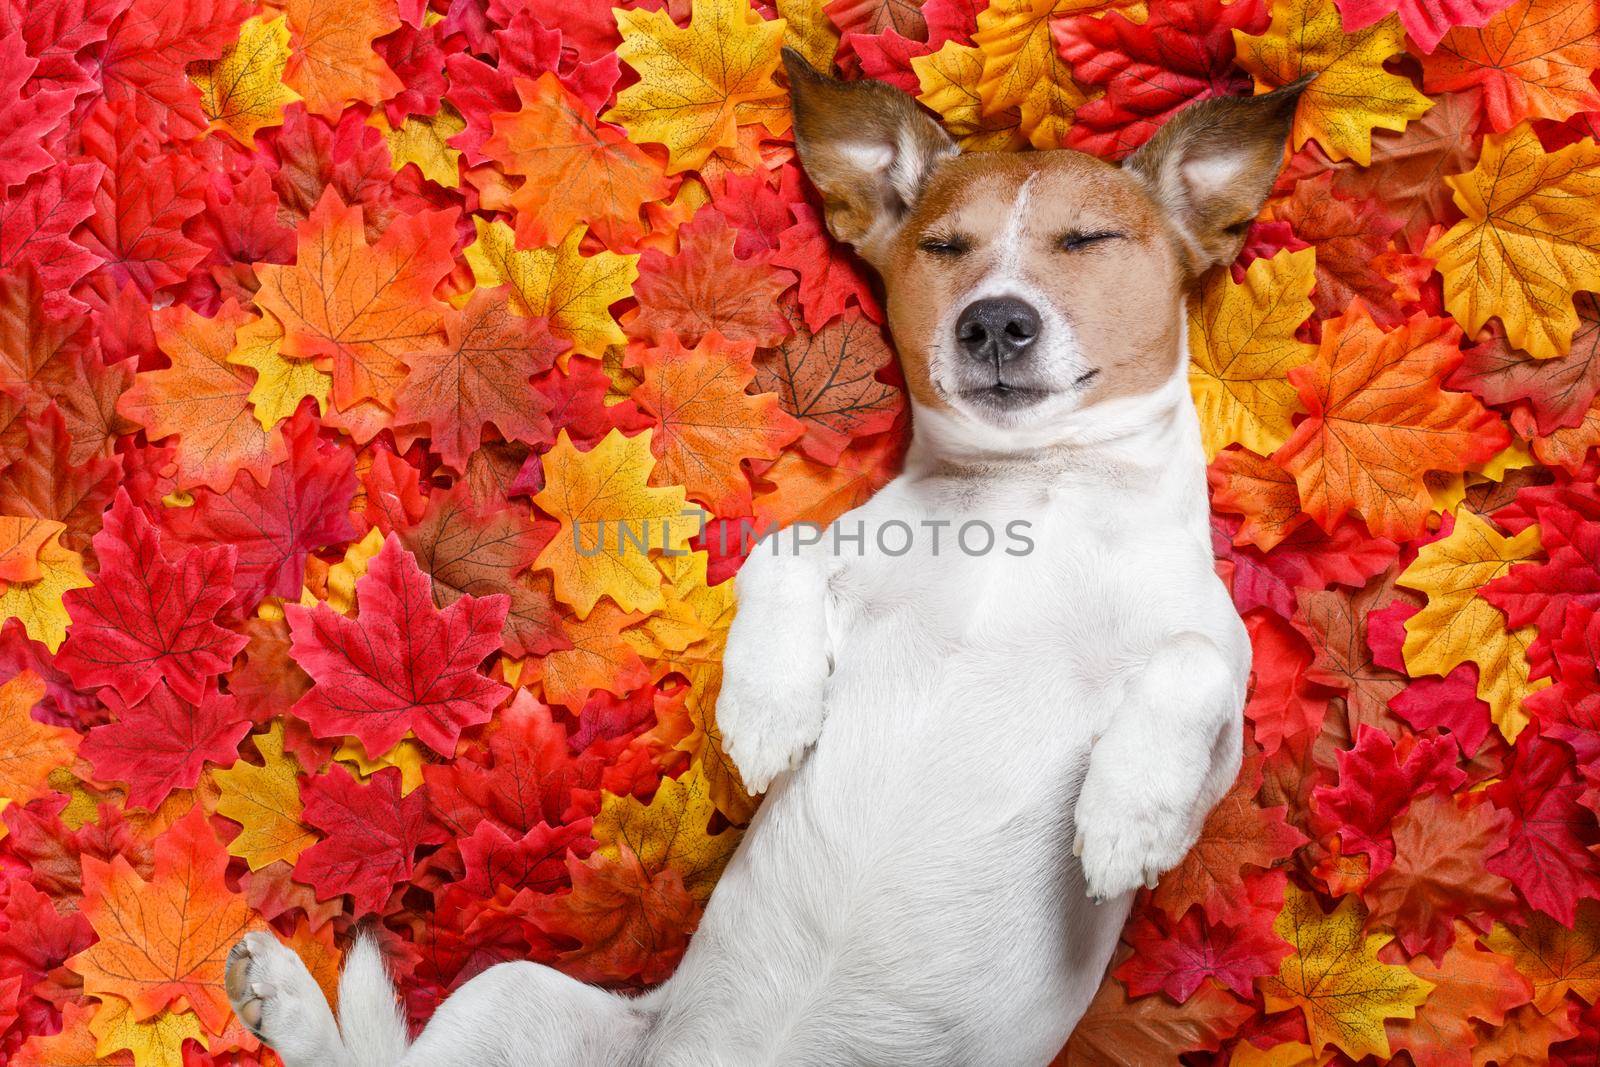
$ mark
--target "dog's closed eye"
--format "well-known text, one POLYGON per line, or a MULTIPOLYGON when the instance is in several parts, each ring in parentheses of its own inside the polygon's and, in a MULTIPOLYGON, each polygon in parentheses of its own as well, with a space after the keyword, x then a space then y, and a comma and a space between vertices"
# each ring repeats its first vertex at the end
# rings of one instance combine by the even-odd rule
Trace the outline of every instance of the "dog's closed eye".
POLYGON ((918 249, 931 255, 951 258, 960 256, 971 250, 971 241, 965 235, 949 233, 929 233, 918 242, 918 249))
POLYGON ((1062 234, 1057 240, 1057 246, 1061 251, 1074 252, 1086 249, 1095 245, 1121 238, 1126 235, 1118 232, 1106 230, 1086 231, 1073 230, 1062 234))

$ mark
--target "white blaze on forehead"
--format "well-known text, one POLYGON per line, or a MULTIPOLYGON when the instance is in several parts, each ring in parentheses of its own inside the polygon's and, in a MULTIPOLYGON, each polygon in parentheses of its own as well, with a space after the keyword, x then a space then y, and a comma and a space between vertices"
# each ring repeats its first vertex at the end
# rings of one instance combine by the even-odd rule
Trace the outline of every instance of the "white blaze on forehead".
POLYGON ((999 258, 996 273, 1016 275, 1021 263, 1024 235, 1027 227, 1029 202, 1031 197, 1031 187, 1037 176, 1037 172, 1028 176, 1018 188, 1003 230, 996 243, 999 258))

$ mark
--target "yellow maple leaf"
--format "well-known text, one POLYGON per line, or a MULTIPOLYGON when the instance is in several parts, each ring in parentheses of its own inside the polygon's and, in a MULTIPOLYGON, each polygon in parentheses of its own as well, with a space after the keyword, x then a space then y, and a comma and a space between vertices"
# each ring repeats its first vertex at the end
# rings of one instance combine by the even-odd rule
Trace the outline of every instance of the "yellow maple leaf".
POLYGON ((650 641, 640 644, 640 654, 650 658, 659 658, 670 653, 679 652, 708 637, 719 624, 725 629, 734 605, 733 583, 727 580, 713 586, 707 583, 708 555, 704 551, 660 557, 656 562, 666 581, 663 587, 664 605, 629 632, 648 637, 650 641))
POLYGON ((1526 121, 1506 134, 1486 136, 1478 165, 1470 172, 1444 178, 1466 217, 1425 250, 1444 277, 1446 307, 1469 333, 1476 333, 1492 315, 1501 318, 1509 341, 1540 360, 1566 354, 1580 320, 1573 299, 1577 292, 1600 289, 1600 147, 1588 138, 1548 154, 1526 121))
POLYGON ((1299 1008, 1304 1014, 1312 1047, 1318 1054, 1330 1043, 1355 1060, 1371 1054, 1386 1058, 1391 1052, 1384 1024, 1386 1018, 1412 1018, 1434 987, 1401 965, 1384 964, 1378 959, 1378 951, 1394 937, 1390 934, 1367 934, 1363 932, 1364 914, 1355 896, 1345 896, 1331 915, 1324 915, 1314 895, 1289 885, 1282 910, 1274 923, 1274 931, 1291 946, 1291 953, 1282 960, 1278 976, 1259 979, 1268 1012, 1299 1008))
POLYGON ((376 104, 401 92, 405 86, 373 47, 374 40, 400 28, 401 24, 395 0, 288 0, 285 7, 291 38, 291 56, 284 80, 303 97, 309 112, 336 121, 348 103, 376 104))
POLYGON ((668 148, 668 174, 700 167, 715 149, 735 146, 738 126, 759 122, 774 136, 787 131, 789 122, 786 94, 771 77, 778 66, 786 22, 781 18, 768 22, 753 10, 748 0, 692 0, 690 25, 678 28, 667 10, 616 9, 614 13, 623 39, 616 54, 639 75, 639 82, 623 90, 604 118, 623 126, 635 142, 660 143, 668 148))
POLYGON ((660 667, 685 677, 688 685, 671 703, 657 706, 659 726, 652 732, 652 737, 675 751, 687 753, 703 770, 714 805, 735 825, 744 825, 754 815, 758 802, 745 787, 736 765, 726 754, 715 715, 715 707, 722 679, 720 658, 726 630, 662 661, 660 667))
POLYGON ((823 10, 831 0, 776 0, 777 14, 787 23, 784 44, 795 49, 817 70, 831 69, 839 44, 839 34, 823 10))
POLYGON ((341 561, 329 567, 325 576, 326 599, 321 601, 308 589, 303 589, 300 602, 302 607, 313 608, 320 602, 343 615, 351 615, 356 608, 355 583, 366 574, 369 563, 383 547, 384 534, 378 527, 373 527, 361 540, 348 546, 341 561))
POLYGON ((285 333, 280 323, 271 314, 237 328, 234 348, 227 356, 227 363, 248 367, 256 371, 257 377, 247 398, 261 427, 269 431, 280 422, 292 415, 305 396, 315 399, 319 412, 325 413, 332 379, 329 373, 316 367, 312 359, 291 359, 280 354, 285 333))
POLYGON ((682 551, 699 527, 699 510, 688 506, 682 487, 653 488, 646 484, 655 464, 648 431, 631 438, 614 429, 590 451, 580 452, 562 429, 554 446, 542 457, 547 484, 534 499, 536 506, 559 521, 561 527, 533 564, 553 573, 556 597, 585 619, 601 596, 608 596, 625 611, 651 611, 663 606, 662 576, 651 558, 664 551, 682 551))
POLYGON ((601 251, 586 257, 578 251, 587 228, 575 226, 555 249, 517 250, 513 231, 507 224, 474 218, 478 238, 464 252, 479 287, 510 285, 510 305, 519 314, 547 319, 552 334, 571 342, 572 348, 557 358, 563 370, 572 354, 600 357, 609 345, 626 344, 626 337, 609 311, 610 305, 629 297, 638 274, 638 256, 601 251))
POLYGON ((603 793, 600 813, 594 817, 592 834, 598 844, 596 852, 613 859, 620 858, 623 845, 632 850, 646 870, 654 874, 670 866, 682 877, 685 888, 703 906, 743 832, 728 828, 714 835, 707 833, 710 820, 716 808, 709 795, 709 786, 700 762, 696 761, 679 778, 663 778, 649 805, 633 797, 603 793))
POLYGON ((410 115, 397 127, 391 127, 381 110, 374 111, 367 121, 384 135, 390 152, 392 169, 398 171, 408 164, 415 164, 423 176, 444 187, 453 188, 459 185, 459 167, 460 151, 448 145, 448 139, 465 130, 467 123, 456 108, 447 101, 442 101, 435 115, 410 115))
POLYGON ((191 66, 187 74, 201 94, 201 108, 210 121, 210 130, 226 132, 247 148, 253 148, 257 130, 282 125, 284 106, 300 98, 282 80, 290 54, 290 33, 285 17, 265 20, 255 15, 242 23, 238 40, 213 61, 202 61, 191 66))
POLYGON ((129 1000, 105 993, 88 1028, 96 1038, 95 1055, 104 1059, 122 1051, 131 1052, 136 1067, 184 1067, 182 1047, 185 1040, 194 1040, 204 1049, 209 1047, 209 1037, 193 1011, 167 1009, 148 1019, 141 1021, 135 1018, 129 1000))
POLYGON ((1027 144, 1027 137, 1021 132, 1021 111, 1013 106, 985 116, 983 100, 978 90, 984 63, 984 54, 976 48, 951 39, 935 53, 912 58, 911 64, 919 80, 920 93, 917 99, 939 114, 947 131, 968 151, 1005 151, 1017 149, 1027 144))
POLYGON ((1034 147, 1044 149, 1059 147, 1084 96, 1070 76, 1070 68, 1055 47, 1050 27, 1053 18, 1114 5, 1099 3, 1087 4, 1074 0, 996 0, 979 14, 973 41, 984 57, 981 78, 976 85, 986 113, 992 115, 1013 108, 1019 109, 1022 132, 1034 147))
POLYGON ((1471 511, 1463 507, 1455 512, 1455 526, 1447 537, 1424 546, 1396 583, 1428 595, 1425 607, 1406 621, 1403 654, 1408 673, 1414 676, 1432 674, 1445 675, 1468 660, 1479 665, 1478 695, 1490 705, 1492 717, 1507 740, 1512 742, 1529 721, 1522 709, 1522 698, 1542 685, 1530 683, 1526 649, 1536 635, 1532 626, 1508 633, 1505 614, 1478 594, 1480 589, 1540 551, 1539 527, 1531 526, 1512 539, 1505 537, 1471 511))
POLYGON ((1308 361, 1315 354, 1316 346, 1296 340, 1295 331, 1312 313, 1310 294, 1315 284, 1315 250, 1310 248, 1252 261, 1242 283, 1235 283, 1227 272, 1218 271, 1189 308, 1190 385, 1200 417, 1202 434, 1208 461, 1230 443, 1239 443, 1260 455, 1269 455, 1288 439, 1298 397, 1285 372, 1308 361))
POLYGON ((47 778, 51 772, 71 762, 77 750, 79 735, 73 730, 40 722, 31 717, 32 708, 45 696, 45 681, 32 671, 24 670, 0 686, 0 811, 12 802, 26 803, 51 791, 47 778))
POLYGON ((1396 15, 1390 15, 1364 29, 1346 33, 1333 0, 1282 0, 1272 5, 1272 22, 1259 38, 1233 29, 1239 65, 1254 76, 1258 93, 1287 85, 1310 73, 1317 75, 1301 95, 1293 124, 1293 146, 1298 149, 1314 138, 1333 160, 1352 159, 1364 166, 1371 162, 1371 133, 1375 128, 1398 131, 1427 111, 1433 102, 1417 90, 1408 78, 1385 70, 1384 63, 1404 51, 1404 35, 1396 15))
POLYGON ((33 562, 41 575, 35 580, 7 582, 0 594, 0 622, 13 617, 20 619, 28 637, 44 644, 51 653, 56 652, 64 640, 70 619, 63 603, 63 596, 68 590, 89 587, 92 583, 85 573, 81 555, 62 546, 58 540, 65 527, 61 523, 49 522, 49 526, 59 527, 45 535, 33 562))
POLYGON ((257 765, 240 758, 230 769, 213 771, 213 776, 221 791, 216 807, 217 814, 240 824, 243 830, 228 844, 228 852, 246 860, 252 872, 280 859, 293 864, 301 852, 316 842, 316 834, 300 821, 303 809, 298 781, 299 768, 293 756, 284 752, 284 724, 279 720, 265 733, 250 738, 264 763, 257 765))
POLYGON ((334 759, 350 765, 362 781, 366 781, 374 773, 388 767, 398 768, 401 772, 401 796, 408 795, 423 783, 422 767, 426 757, 426 751, 412 735, 408 734, 387 751, 377 756, 369 756, 360 742, 353 738, 346 738, 334 754, 334 759))

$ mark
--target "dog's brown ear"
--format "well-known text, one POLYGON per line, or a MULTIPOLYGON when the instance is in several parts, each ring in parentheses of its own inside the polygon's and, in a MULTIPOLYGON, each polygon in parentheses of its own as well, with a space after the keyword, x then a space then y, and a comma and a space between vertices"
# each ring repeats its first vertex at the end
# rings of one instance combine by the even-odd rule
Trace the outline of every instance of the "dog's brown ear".
POLYGON ((1232 261, 1242 246, 1247 228, 1268 196, 1283 159, 1284 144, 1291 127, 1298 98, 1313 76, 1308 76, 1292 84, 1260 96, 1214 98, 1190 106, 1169 120, 1151 139, 1124 162, 1124 167, 1139 176, 1166 208, 1186 246, 1191 277, 1197 277, 1212 266, 1232 261))
POLYGON ((827 227, 834 236, 871 256, 870 248, 889 234, 914 204, 934 166, 957 151, 952 139, 905 92, 877 81, 842 82, 815 71, 800 54, 786 47, 782 54, 790 85, 796 149, 807 175, 824 197, 827 227))

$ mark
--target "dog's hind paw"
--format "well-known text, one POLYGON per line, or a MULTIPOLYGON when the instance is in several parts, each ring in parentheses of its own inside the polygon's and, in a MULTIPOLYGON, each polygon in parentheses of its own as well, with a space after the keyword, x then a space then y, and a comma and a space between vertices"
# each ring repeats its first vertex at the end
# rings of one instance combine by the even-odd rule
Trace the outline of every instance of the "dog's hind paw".
POLYGON ((287 1067, 341 1062, 343 1049, 336 1023, 324 994, 298 955, 267 932, 259 931, 247 934, 229 951, 223 984, 234 1010, 244 1027, 277 1052, 287 1067))

